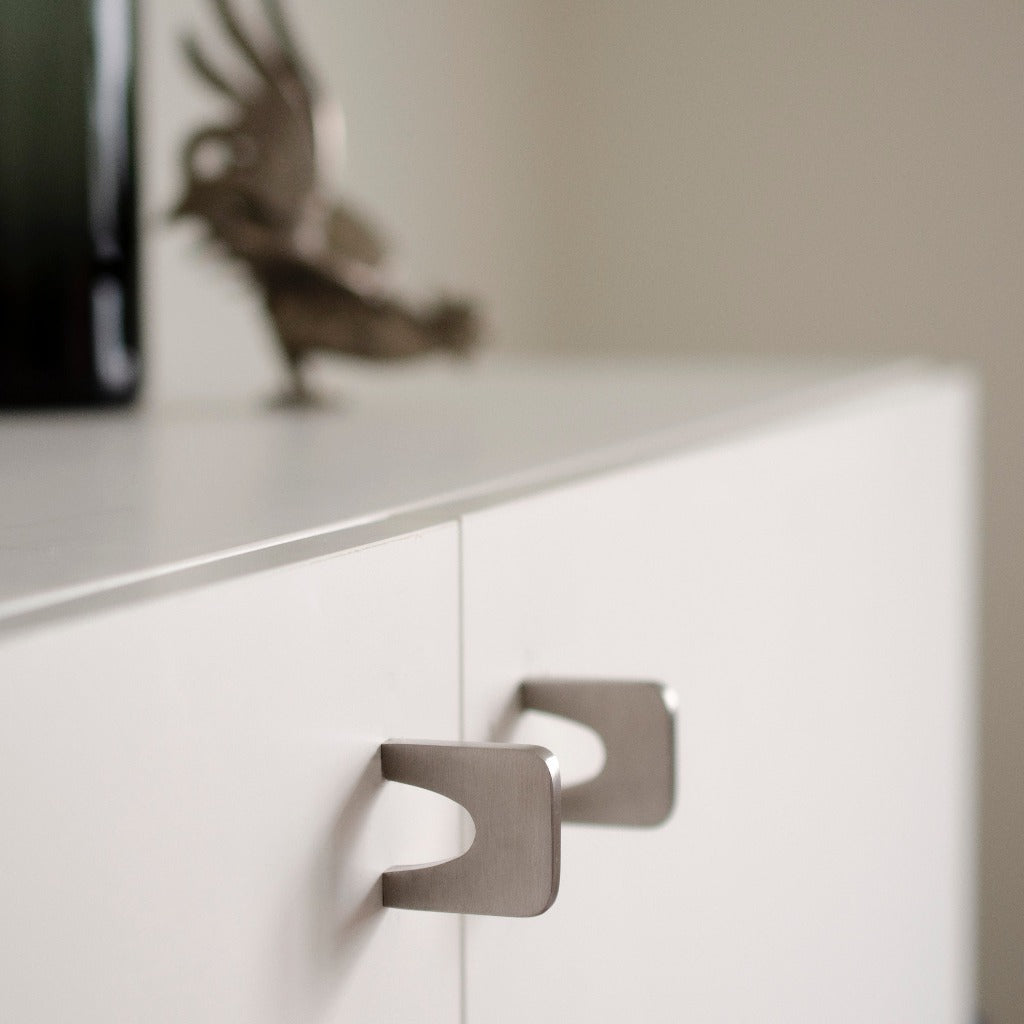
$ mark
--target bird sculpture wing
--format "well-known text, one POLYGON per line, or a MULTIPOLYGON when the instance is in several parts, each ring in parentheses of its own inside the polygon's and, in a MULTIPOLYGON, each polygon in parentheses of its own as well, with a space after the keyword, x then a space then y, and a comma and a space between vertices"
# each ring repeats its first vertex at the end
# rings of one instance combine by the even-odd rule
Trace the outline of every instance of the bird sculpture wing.
POLYGON ((199 77, 229 101, 231 114, 226 123, 204 127, 194 134, 184 151, 188 188, 177 212, 205 218, 215 236, 235 255, 251 261, 296 258, 325 266, 347 259, 372 266, 381 262, 385 250, 376 232, 347 207, 327 200, 318 177, 317 90, 277 0, 260 0, 267 28, 258 38, 246 30, 230 0, 212 0, 217 20, 246 68, 242 74, 225 73, 191 33, 182 40, 186 57, 199 77))

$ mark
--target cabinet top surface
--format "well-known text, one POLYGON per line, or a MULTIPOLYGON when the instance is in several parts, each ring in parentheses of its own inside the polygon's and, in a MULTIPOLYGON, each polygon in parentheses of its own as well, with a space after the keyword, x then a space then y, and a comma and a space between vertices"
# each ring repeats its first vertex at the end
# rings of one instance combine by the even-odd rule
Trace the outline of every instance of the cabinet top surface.
POLYGON ((722 437, 863 394, 911 371, 904 365, 857 366, 671 362, 591 363, 543 361, 361 372, 338 405, 304 410, 216 405, 146 409, 125 413, 76 413, 0 416, 0 623, 231 559, 326 537, 336 551, 405 530, 417 515, 423 523, 453 518, 466 508, 722 437))

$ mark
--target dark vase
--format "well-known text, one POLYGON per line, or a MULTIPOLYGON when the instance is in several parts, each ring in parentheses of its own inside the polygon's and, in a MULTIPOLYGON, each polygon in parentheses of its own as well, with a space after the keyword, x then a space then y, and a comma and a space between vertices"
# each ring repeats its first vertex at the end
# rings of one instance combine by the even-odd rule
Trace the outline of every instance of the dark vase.
POLYGON ((135 0, 0 0, 0 406, 125 403, 135 396, 139 382, 138 248, 136 233, 135 86, 135 0))

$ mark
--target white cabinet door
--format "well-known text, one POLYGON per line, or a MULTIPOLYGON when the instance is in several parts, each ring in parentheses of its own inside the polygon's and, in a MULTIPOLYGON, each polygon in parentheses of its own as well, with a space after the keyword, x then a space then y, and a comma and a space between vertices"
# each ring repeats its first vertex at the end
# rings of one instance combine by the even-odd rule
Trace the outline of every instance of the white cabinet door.
POLYGON ((458 853, 460 820, 453 805, 431 794, 381 781, 378 746, 387 737, 458 738, 458 555, 456 527, 448 526, 366 549, 250 576, 0 639, 0 964, 0 1020, 15 1022, 254 1024, 259 1022, 404 1021, 456 1023, 460 1013, 459 921, 453 916, 381 910, 380 872, 395 864, 443 859, 458 853))
POLYGON ((466 920, 467 1016, 475 1024, 600 1022, 966 1024, 971 1004, 971 424, 970 397, 956 379, 935 375, 625 472, 468 516, 463 524, 465 723, 466 738, 511 738, 550 745, 571 777, 594 763, 594 743, 573 730, 521 715, 510 734, 511 696, 524 676, 662 679, 679 694, 677 803, 670 823, 650 831, 565 825, 560 898, 545 917, 529 921, 466 920))

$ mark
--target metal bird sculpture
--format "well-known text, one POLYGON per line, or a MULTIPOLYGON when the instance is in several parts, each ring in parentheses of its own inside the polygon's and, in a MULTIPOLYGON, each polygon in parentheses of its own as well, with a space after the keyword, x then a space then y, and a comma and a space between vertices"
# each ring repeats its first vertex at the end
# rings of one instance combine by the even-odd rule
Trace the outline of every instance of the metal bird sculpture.
POLYGON ((183 37, 184 55, 198 76, 230 102, 232 111, 228 122, 201 128, 187 142, 183 155, 186 189, 172 216, 200 218, 228 255, 244 264, 263 296, 291 375, 292 399, 309 399, 302 369, 305 358, 314 352, 333 352, 370 360, 397 360, 434 350, 465 353, 478 341, 478 319, 470 303, 443 299, 422 310, 405 303, 389 291, 380 268, 386 251, 377 233, 350 209, 327 194, 319 175, 318 92, 277 0, 261 0, 267 31, 259 40, 245 30, 230 0, 211 0, 219 23, 248 69, 245 76, 226 75, 210 58, 193 34, 183 37))

